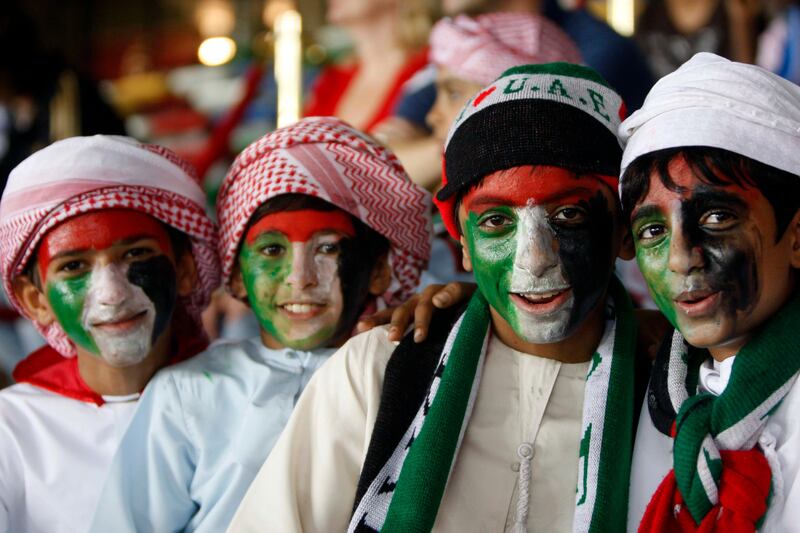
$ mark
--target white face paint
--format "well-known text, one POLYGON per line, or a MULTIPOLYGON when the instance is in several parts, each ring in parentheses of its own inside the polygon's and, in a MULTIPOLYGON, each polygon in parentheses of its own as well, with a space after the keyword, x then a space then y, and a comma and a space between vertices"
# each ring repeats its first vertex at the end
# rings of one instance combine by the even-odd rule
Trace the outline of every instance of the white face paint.
POLYGON ((517 326, 516 331, 528 342, 538 344, 554 343, 562 340, 568 336, 575 299, 558 251, 558 239, 549 221, 548 213, 543 206, 529 206, 514 209, 517 216, 516 247, 510 286, 512 301, 516 310, 517 326))
POLYGON ((153 331, 156 315, 155 305, 140 287, 131 283, 127 277, 127 266, 121 267, 114 264, 97 267, 92 271, 82 314, 82 325, 92 337, 103 359, 113 367, 125 367, 139 363, 145 359, 152 346, 153 331))
POLYGON ((327 249, 333 247, 337 250, 341 239, 338 235, 318 233, 307 242, 292 242, 291 271, 279 289, 276 298, 280 314, 284 316, 289 327, 285 335, 293 339, 303 339, 317 335, 321 331, 334 330, 343 311, 343 297, 339 272, 339 252, 323 253, 327 249))
POLYGON ((263 330, 274 341, 276 346, 286 346, 299 349, 311 349, 325 344, 336 331, 344 308, 344 302, 339 269, 342 235, 328 230, 314 232, 307 240, 291 241, 282 231, 268 231, 261 233, 244 246, 239 258, 248 298, 263 330))

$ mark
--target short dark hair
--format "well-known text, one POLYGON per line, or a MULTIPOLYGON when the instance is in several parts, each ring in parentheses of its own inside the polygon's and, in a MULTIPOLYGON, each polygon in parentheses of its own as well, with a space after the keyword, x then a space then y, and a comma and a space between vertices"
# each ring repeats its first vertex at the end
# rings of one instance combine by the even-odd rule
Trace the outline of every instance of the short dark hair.
POLYGON ((757 188, 773 207, 777 227, 776 242, 782 237, 800 207, 800 176, 771 166, 739 154, 720 148, 701 146, 690 146, 658 150, 636 158, 626 169, 621 182, 621 192, 623 213, 628 221, 634 207, 648 194, 650 183, 650 176, 656 171, 662 184, 668 189, 675 192, 682 192, 683 188, 673 180, 668 171, 669 163, 681 155, 697 178, 710 185, 722 186, 731 185, 757 188))

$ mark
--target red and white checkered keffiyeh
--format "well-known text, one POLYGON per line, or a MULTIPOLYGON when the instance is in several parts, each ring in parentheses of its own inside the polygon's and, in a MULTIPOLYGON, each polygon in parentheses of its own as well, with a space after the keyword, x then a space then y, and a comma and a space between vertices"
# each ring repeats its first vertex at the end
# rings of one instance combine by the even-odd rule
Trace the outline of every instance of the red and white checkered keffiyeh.
MULTIPOLYGON (((10 174, 0 205, 0 263, 3 284, 10 301, 21 314, 27 315, 15 296, 12 287, 13 278, 22 273, 46 233, 56 225, 73 216, 93 211, 118 208, 136 210, 154 217, 189 236, 198 274, 197 284, 192 294, 182 300, 186 313, 200 326, 199 315, 208 303, 211 293, 219 284, 219 265, 216 247, 216 228, 205 212, 205 196, 195 178, 193 169, 175 154, 160 146, 143 144, 126 137, 96 135, 91 137, 74 137, 57 142, 37 152, 18 165, 10 174)), ((51 346, 64 356, 75 356, 75 347, 56 322, 46 327, 37 327, 51 346)), ((186 334, 203 334, 201 329, 186 334)))
POLYGON ((309 117, 289 126, 267 134, 250 145, 236 158, 220 189, 217 206, 220 229, 223 280, 228 286, 242 236, 253 213, 267 200, 283 194, 296 193, 319 197, 349 213, 388 239, 391 245, 389 258, 393 273, 393 283, 383 297, 386 305, 395 305, 407 299, 417 287, 421 270, 426 267, 430 253, 430 195, 411 182, 397 158, 387 149, 340 120, 332 117, 309 117))
POLYGON ((483 85, 488 85, 507 69, 517 65, 556 62, 582 63, 581 55, 576 45, 569 36, 553 23, 540 15, 516 12, 499 12, 470 17, 464 15, 440 20, 434 27, 430 36, 430 58, 433 63, 447 68, 463 79, 483 85))

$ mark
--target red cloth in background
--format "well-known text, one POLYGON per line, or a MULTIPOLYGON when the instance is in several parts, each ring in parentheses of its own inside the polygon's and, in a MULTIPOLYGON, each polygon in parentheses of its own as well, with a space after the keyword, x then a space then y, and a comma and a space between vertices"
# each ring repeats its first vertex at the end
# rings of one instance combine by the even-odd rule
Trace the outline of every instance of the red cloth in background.
MULTIPOLYGON (((360 66, 357 64, 349 66, 331 65, 323 68, 313 85, 309 99, 304 110, 304 116, 336 116, 336 109, 344 94, 357 73, 360 66)), ((377 125, 391 115, 394 108, 401 95, 404 84, 418 71, 428 64, 428 48, 424 49, 409 56, 405 64, 398 72, 389 90, 373 116, 362 129, 369 132, 377 125)))

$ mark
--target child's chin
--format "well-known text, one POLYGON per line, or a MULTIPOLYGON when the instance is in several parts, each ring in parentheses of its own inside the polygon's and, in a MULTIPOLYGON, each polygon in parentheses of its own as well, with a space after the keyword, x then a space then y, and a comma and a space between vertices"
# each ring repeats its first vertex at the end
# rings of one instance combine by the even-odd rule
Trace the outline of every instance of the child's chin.
POLYGON ((693 323, 685 324, 680 319, 678 325, 685 340, 691 345, 698 348, 710 349, 727 345, 732 342, 738 337, 732 329, 723 321, 710 320, 699 323, 693 323))
POLYGON ((283 343, 286 347, 299 350, 313 350, 319 348, 325 347, 330 340, 330 335, 325 335, 322 331, 317 331, 301 336, 293 336, 284 339, 283 343))

